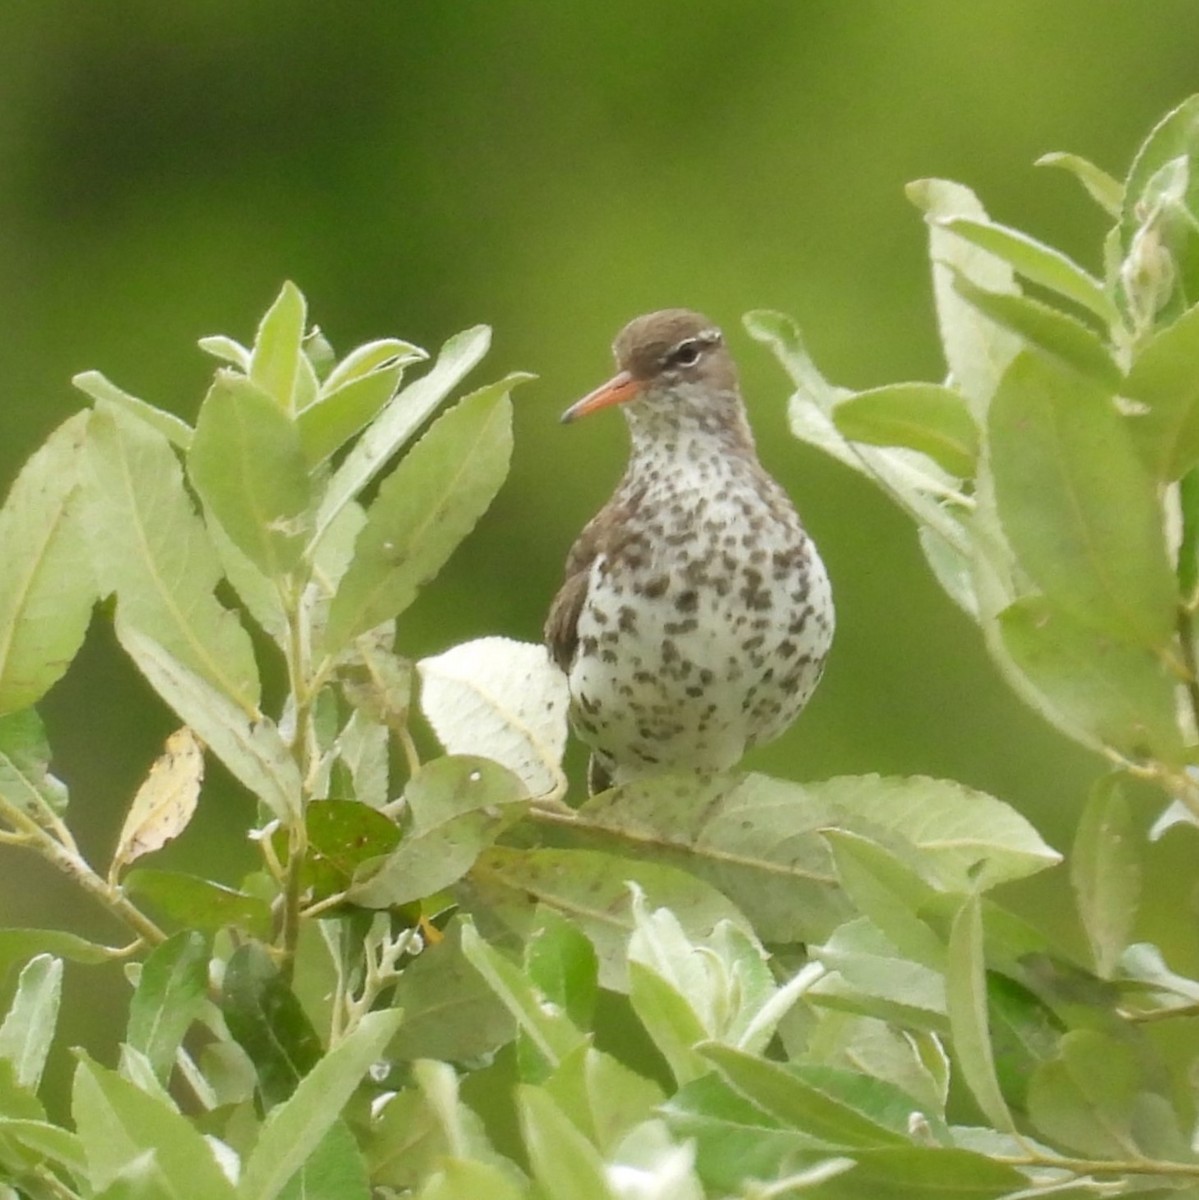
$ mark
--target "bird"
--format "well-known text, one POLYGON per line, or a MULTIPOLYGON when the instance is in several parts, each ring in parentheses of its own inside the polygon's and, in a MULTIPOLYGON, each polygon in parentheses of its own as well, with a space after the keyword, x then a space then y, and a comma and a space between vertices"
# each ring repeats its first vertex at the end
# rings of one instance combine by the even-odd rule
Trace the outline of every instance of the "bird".
POLYGON ((610 499, 583 529, 567 556, 563 582, 550 607, 543 634, 551 656, 567 675, 572 726, 591 752, 588 780, 591 794, 666 771, 727 772, 749 748, 770 741, 787 729, 805 706, 822 675, 834 633, 834 604, 827 570, 787 494, 761 466, 741 395, 737 371, 720 329, 704 315, 687 309, 668 309, 637 317, 620 332, 612 346, 618 372, 561 414, 565 424, 609 407, 620 407, 631 440, 628 464, 610 499))

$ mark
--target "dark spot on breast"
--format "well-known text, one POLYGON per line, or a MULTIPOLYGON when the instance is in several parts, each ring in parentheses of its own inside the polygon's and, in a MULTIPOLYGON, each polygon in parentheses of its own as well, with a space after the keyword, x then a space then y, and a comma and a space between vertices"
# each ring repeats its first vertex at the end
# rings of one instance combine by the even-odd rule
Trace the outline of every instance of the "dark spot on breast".
POLYGON ((698 605, 698 595, 696 590, 692 589, 688 589, 679 594, 675 601, 675 607, 681 612, 686 613, 695 612, 698 605))

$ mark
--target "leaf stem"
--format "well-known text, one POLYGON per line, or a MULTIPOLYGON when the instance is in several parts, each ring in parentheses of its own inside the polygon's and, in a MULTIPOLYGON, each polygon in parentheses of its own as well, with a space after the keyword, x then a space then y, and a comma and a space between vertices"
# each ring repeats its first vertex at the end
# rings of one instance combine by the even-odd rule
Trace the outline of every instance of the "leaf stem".
POLYGON ((1199 662, 1197 662, 1194 638, 1194 627, 1193 612, 1188 606, 1179 606, 1177 618, 1177 631, 1185 671, 1184 682, 1190 706, 1193 726, 1199 729, 1199 662))
POLYGON ((96 873, 79 852, 73 839, 63 826, 65 842, 57 840, 53 833, 32 817, 12 804, 0 799, 0 817, 14 828, 4 834, 2 840, 10 844, 26 846, 49 862, 86 892, 95 898, 144 942, 155 945, 167 940, 165 933, 125 896, 119 885, 109 882, 96 873))
POLYGON ((1112 1175, 1116 1174, 1182 1176, 1189 1178, 1199 1178, 1199 1163, 1189 1163, 1141 1158, 1126 1160, 1111 1160, 1089 1159, 1032 1152, 1025 1155, 993 1155, 992 1161, 1017 1167, 1044 1167, 1067 1171, 1077 1175, 1103 1174, 1112 1175))
POLYGON ((282 908, 279 931, 281 957, 280 968, 285 979, 290 980, 293 972, 301 922, 301 901, 303 871, 308 853, 306 813, 313 786, 312 768, 315 731, 313 727, 315 691, 309 678, 311 642, 310 611, 294 581, 289 579, 280 584, 280 596, 287 616, 288 634, 285 655, 295 717, 295 725, 290 746, 300 779, 299 807, 288 825, 288 851, 282 877, 282 908))

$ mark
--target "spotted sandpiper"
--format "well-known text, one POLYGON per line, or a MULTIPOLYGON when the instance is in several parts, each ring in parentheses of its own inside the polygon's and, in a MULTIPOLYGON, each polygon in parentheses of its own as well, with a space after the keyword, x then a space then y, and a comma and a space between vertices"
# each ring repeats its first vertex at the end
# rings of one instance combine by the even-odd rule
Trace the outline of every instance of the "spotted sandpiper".
POLYGON ((731 768, 748 748, 776 737, 792 723, 818 684, 833 635, 834 609, 825 567, 784 490, 762 469, 745 413, 735 368, 718 327, 698 312, 672 308, 636 318, 618 335, 614 347, 618 373, 563 413, 565 423, 609 406, 621 406, 632 439, 629 463, 612 497, 583 530, 568 555, 563 585, 552 603, 544 633, 552 655, 568 674, 573 724, 592 752, 591 790, 665 770, 721 771, 731 768))

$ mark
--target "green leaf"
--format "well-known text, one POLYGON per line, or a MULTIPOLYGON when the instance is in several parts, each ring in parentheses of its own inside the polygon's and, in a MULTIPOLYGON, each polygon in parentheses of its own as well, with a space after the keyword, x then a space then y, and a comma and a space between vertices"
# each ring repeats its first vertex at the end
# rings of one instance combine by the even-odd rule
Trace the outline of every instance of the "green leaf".
POLYGON ((237 368, 244 374, 249 374, 251 363, 251 351, 233 338, 223 335, 211 335, 198 339, 197 346, 206 353, 224 362, 237 368))
POLYGON ((832 1147, 878 1147, 903 1144, 904 1136, 804 1079, 795 1069, 751 1055, 727 1046, 709 1044, 701 1048, 701 1053, 715 1064, 735 1089, 776 1119, 832 1147))
POLYGON ((827 942, 812 949, 812 958, 830 971, 807 990, 807 999, 821 1007, 889 1021, 910 1028, 943 1034, 947 1029, 944 979, 942 973, 901 956, 899 952, 872 922, 865 918, 858 918, 840 927, 827 942))
POLYGON ((595 1148, 542 1088, 523 1084, 518 1086, 516 1099, 524 1142, 534 1176, 547 1196, 569 1198, 573 1200, 612 1200, 613 1193, 609 1190, 602 1162, 595 1148))
POLYGON ((320 1040, 295 995, 261 946, 251 943, 239 947, 226 964, 220 1003, 230 1033, 255 1065, 260 1092, 268 1107, 285 1101, 321 1059, 320 1040))
POLYGON ((1135 412, 1128 422, 1136 444, 1155 480, 1178 480, 1199 462, 1199 375, 1194 368, 1199 355, 1199 305, 1195 305, 1172 323, 1154 334, 1137 355, 1120 392, 1126 397, 1148 407, 1146 412, 1135 412))
POLYGON ((1185 754, 1176 716, 1175 679, 1156 653, 1085 624, 1041 596, 1018 601, 999 615, 998 633, 1004 650, 1044 700, 1037 709, 1068 735, 1095 749, 1109 748, 1131 759, 1152 758, 1169 763, 1181 763, 1185 754))
POLYGON ((709 885, 676 868, 587 850, 523 849, 494 846, 483 852, 459 890, 467 908, 496 917, 526 936, 535 928, 540 904, 576 921, 595 946, 598 955, 601 986, 622 990, 624 986, 626 945, 633 928, 628 885, 631 880, 641 887, 651 908, 668 907, 678 914, 687 935, 700 940, 710 934, 720 920, 727 919, 748 932, 747 919, 722 895, 709 885))
POLYGON ((362 346, 351 353, 331 372, 315 402, 300 413, 297 424, 306 459, 310 465, 322 462, 375 418, 384 405, 393 398, 407 365, 428 358, 423 350, 397 339, 385 339, 362 346))
POLYGON ((994 1061, 988 1020, 986 975, 980 902, 976 896, 963 904, 954 920, 949 941, 949 955, 946 973, 946 999, 957 1068, 980 1108, 995 1128, 1007 1132, 1014 1132, 1014 1124, 999 1084, 994 1061))
POLYGON ((987 220, 962 216, 941 217, 940 224, 946 229, 1008 263, 1019 273, 1035 283, 1059 294, 1093 313, 1108 327, 1120 324, 1120 316, 1112 299, 1107 295, 1100 280, 1091 275, 1061 251, 1043 244, 1025 233, 987 220))
POLYGON ((384 639, 374 636, 359 638, 340 660, 338 675, 346 701, 364 714, 369 723, 394 728, 406 726, 411 702, 413 678, 412 664, 392 651, 390 631, 384 639))
MULTIPOLYGON (((828 1152, 822 1141, 798 1130, 781 1128, 779 1122, 738 1093, 716 1071, 678 1091, 660 1107, 674 1135, 694 1140, 697 1150, 697 1169, 712 1195, 736 1194, 748 1179, 776 1179, 793 1172, 798 1165, 815 1157, 828 1162, 828 1152)), ((853 1159, 840 1160, 852 1168, 853 1159)))
POLYGON ((1028 1178, 1014 1167, 969 1150, 942 1146, 906 1146, 874 1150, 856 1155, 854 1170, 836 1176, 812 1190, 812 1195, 822 1200, 860 1200, 863 1196, 875 1200, 929 1200, 936 1197, 946 1200, 994 1200, 1023 1193, 1029 1184, 1028 1178))
POLYGON ((150 638, 125 623, 119 611, 116 626, 117 638, 152 686, 239 781, 258 797, 275 816, 288 820, 298 809, 301 790, 298 769, 275 724, 265 717, 250 718, 221 693, 150 638))
POLYGON ((942 1122, 949 1088, 950 1060, 939 1035, 909 1027, 896 1027, 882 1020, 825 1009, 815 1027, 807 1031, 804 1059, 812 1064, 859 1072, 887 1082, 912 1098, 925 1119, 933 1138, 944 1137, 942 1122))
POLYGON ((12 712, 35 703, 63 675, 81 645, 97 593, 80 511, 79 470, 89 415, 80 412, 57 428, 21 469, 0 512, 0 562, 5 564, 0 576, 0 713, 12 712))
POLYGON ((1130 808, 1117 780, 1110 778, 1100 781, 1095 787, 1079 822, 1070 858, 1070 878, 1097 973, 1104 979, 1112 978, 1125 949, 1132 940, 1141 888, 1141 869, 1130 808))
POLYGON ((694 1048, 708 1039, 710 1035, 687 999, 670 980, 640 962, 630 961, 628 965, 628 984, 630 1001, 640 1021, 669 1066, 678 1086, 684 1086, 708 1073, 711 1065, 694 1048))
POLYGON ((521 969, 482 939, 472 925, 464 923, 461 936, 462 953, 508 1009, 521 1031, 551 1069, 559 1065, 562 1059, 583 1043, 583 1035, 574 1025, 563 1010, 548 1002, 543 993, 529 980, 521 969))
POLYGON ((288 1100, 270 1112, 242 1172, 237 1194, 244 1200, 274 1200, 338 1120, 343 1109, 373 1062, 377 1061, 400 1023, 401 1013, 391 1012, 367 1013, 349 1035, 328 1052, 305 1077, 288 1100))
POLYGON ((903 955, 929 967, 943 970, 945 958, 945 944, 919 913, 936 895, 936 891, 900 859, 875 842, 844 829, 827 829, 824 835, 830 844, 841 882, 856 907, 875 924, 903 955))
POLYGON ((529 1193, 515 1184, 509 1175, 496 1166, 472 1160, 452 1158, 441 1159, 436 1170, 428 1178, 418 1195, 418 1200, 470 1200, 474 1197, 486 1197, 490 1200, 525 1200, 529 1193))
MULTIPOLYGON (((992 1056, 1001 1090, 1010 1107, 1022 1111, 1027 1107, 1028 1084, 1036 1068, 1055 1057, 1064 1024, 1047 1002, 1018 982, 996 971, 987 974, 987 1007, 992 1056)), ((997 941, 994 930, 996 910, 984 911, 984 934, 988 952, 994 954, 992 946, 997 941)))
POLYGON ((1127 227, 1135 228, 1137 218, 1134 210, 1147 185, 1163 166, 1179 157, 1190 157, 1199 147, 1199 95, 1191 95, 1169 112, 1155 125, 1135 156, 1127 177, 1124 189, 1124 220, 1127 227))
POLYGON ((401 613, 414 600, 420 587, 433 578, 487 509, 507 474, 512 445, 510 389, 528 376, 514 375, 465 399, 433 425, 382 484, 355 545, 354 556, 331 604, 325 635, 325 653, 336 652, 352 638, 401 613))
POLYGON ((269 936, 271 925, 270 906, 265 900, 200 877, 180 872, 150 868, 136 868, 122 879, 122 888, 128 895, 146 900, 175 923, 189 928, 212 932, 232 927, 252 937, 265 938, 269 936))
POLYGON ((178 1195, 151 1151, 147 1151, 123 1167, 98 1195, 97 1200, 164 1200, 178 1195))
POLYGON ((1178 550, 1178 577, 1182 603, 1190 610, 1194 612, 1196 597, 1199 597, 1199 467, 1185 474, 1179 484, 1178 497, 1181 521, 1181 527, 1178 550))
POLYGON ((282 411, 291 413, 297 411, 297 385, 300 376, 303 340, 307 311, 305 298, 296 286, 288 280, 260 323, 252 352, 249 376, 255 385, 273 399, 282 411))
POLYGON ((1166 551, 1162 516, 1154 483, 1135 451, 1127 422, 1116 409, 1108 392, 1093 381, 1054 368, 1047 360, 1025 352, 1009 368, 990 408, 990 455, 998 512, 1005 534, 1023 568, 1054 602, 1095 628, 1158 651, 1173 637, 1176 601, 1175 586, 1166 551))
POLYGON ((477 1058, 512 1040, 516 1028, 509 1010, 462 952, 463 921, 455 917, 438 943, 429 946, 402 971, 394 992, 393 1005, 404 1013, 404 1020, 388 1048, 388 1056, 406 1060, 426 1058, 447 1061, 462 1061, 477 1058))
POLYGON ((1020 337, 1028 346, 1081 373, 1095 379, 1113 391, 1121 389, 1122 375, 1104 343, 1092 329, 1071 315, 1034 299, 1015 293, 995 293, 979 287, 963 276, 957 276, 954 285, 961 297, 999 326, 1020 337))
POLYGON ((318 544, 341 512, 377 475, 460 381, 484 356, 490 344, 490 330, 484 326, 476 326, 450 338, 442 348, 432 369, 393 398, 369 427, 335 472, 319 509, 313 544, 318 544))
POLYGON ((390 854, 400 841, 400 830, 392 819, 359 801, 321 800, 308 804, 305 814, 309 848, 308 881, 313 888, 314 898, 321 899, 348 888, 356 870, 363 862, 390 854))
POLYGON ((411 343, 395 338, 386 338, 372 341, 356 347, 330 371, 322 386, 322 396, 329 397, 347 385, 398 365, 403 367, 415 362, 427 360, 427 352, 411 343))
POLYGON ((254 1148, 245 1163, 237 1194, 245 1200, 274 1200, 336 1122, 370 1066, 379 1058, 398 1027, 402 1014, 393 1010, 369 1013, 361 1018, 356 1028, 314 1065, 288 1100, 270 1111, 254 1148))
MULTIPOLYGON (((311 369, 313 380, 319 390, 330 374, 336 363, 336 356, 332 346, 318 325, 313 324, 305 333, 301 343, 304 358, 311 369)), ((315 402, 315 395, 305 399, 307 403, 315 402)))
POLYGON ((576 924, 550 909, 540 915, 539 927, 526 943, 524 958, 525 969, 529 977, 549 999, 563 1010, 578 1028, 587 1029, 592 1028, 598 989, 598 962, 593 946, 576 924))
POLYGON ((1061 152, 1051 152, 1037 159, 1034 165, 1055 167, 1065 170, 1076 178, 1096 202, 1112 217, 1119 217, 1123 200, 1124 189, 1122 183, 1088 160, 1076 154, 1061 152))
POLYGON ((852 440, 880 446, 903 446, 925 453, 953 475, 962 478, 972 477, 978 450, 978 429, 961 395, 951 388, 925 383, 901 383, 858 393, 839 402, 833 410, 833 419, 839 431, 852 440))
POLYGON ((49 772, 50 750, 41 718, 35 709, 31 708, 0 717, 0 802, 24 814, 45 828, 54 829, 59 817, 67 807, 66 786, 49 772))
POLYGON ((40 953, 51 954, 77 963, 93 965, 119 960, 127 956, 127 951, 120 947, 110 947, 87 940, 74 934, 58 930, 27 928, 14 929, 0 929, 0 965, 6 966, 16 960, 23 960, 40 953))
MULTIPOLYGON (((47 1163, 59 1164, 78 1179, 87 1179, 88 1168, 82 1145, 78 1137, 67 1129, 41 1120, 0 1117, 0 1146, 4 1147, 4 1158, 19 1156, 27 1167, 44 1168, 47 1163)), ((13 1200, 22 1200, 20 1193, 12 1192, 13 1200)))
POLYGON ((517 778, 494 762, 464 757, 448 757, 425 764, 405 789, 405 798, 415 818, 412 832, 386 857, 369 858, 355 869, 353 881, 347 892, 347 899, 366 907, 389 907, 425 897, 451 885, 470 869, 480 853, 525 812, 525 792, 517 778))
POLYGON ((325 1196, 341 1200, 373 1200, 365 1162, 352 1132, 345 1120, 337 1120, 317 1142, 304 1162, 278 1194, 280 1200, 316 1200, 325 1196))
POLYGON ((832 414, 836 404, 850 394, 833 386, 823 379, 807 352, 795 323, 782 314, 766 311, 747 312, 743 321, 750 335, 769 346, 797 388, 788 403, 788 420, 793 435, 816 447, 876 483, 919 524, 931 526, 948 539, 962 541, 957 523, 942 511, 941 500, 951 483, 933 462, 924 466, 905 450, 850 442, 836 429, 832 414))
POLYGON ((1155 184, 1169 165, 1180 161, 1190 167, 1185 199, 1188 218, 1178 219, 1175 214, 1164 214, 1169 256, 1179 269, 1184 294, 1192 298, 1199 294, 1199 238, 1193 226, 1198 207, 1199 175, 1192 167, 1199 156, 1199 96, 1190 96, 1161 120, 1150 133, 1135 156, 1125 183, 1120 227, 1122 248, 1127 255, 1132 249, 1137 233, 1147 221, 1153 223, 1160 221, 1160 196, 1155 194, 1155 184))
POLYGON ((0 1058, 10 1061, 18 1085, 34 1093, 38 1089, 55 1031, 60 1002, 63 967, 62 960, 46 954, 40 954, 29 961, 21 972, 14 998, 0 1028, 0 1058))
POLYGON ((952 233, 940 223, 943 217, 987 218, 985 210, 970 188, 947 180, 925 179, 908 184, 906 195, 925 214, 929 232, 929 255, 932 265, 933 287, 939 329, 946 360, 954 383, 963 391, 975 417, 981 419, 987 404, 1009 362, 1019 350, 1020 340, 981 315, 974 306, 965 302, 955 284, 963 276, 981 288, 994 293, 1014 293, 1018 291, 1011 266, 952 233))
POLYGON ((180 449, 186 451, 190 444, 193 432, 190 426, 175 414, 151 405, 133 396, 114 385, 99 371, 88 371, 75 375, 71 381, 74 386, 96 401, 119 409, 165 437, 180 449))
POLYGON ((496 1153, 492 1147, 482 1122, 472 1108, 462 1101, 458 1077, 453 1067, 446 1063, 424 1060, 412 1064, 412 1075, 437 1124, 447 1152, 494 1164, 513 1178, 520 1179, 520 1174, 510 1161, 496 1153))
MULTIPOLYGON (((719 777, 709 780, 679 774, 628 784, 594 796, 581 806, 573 823, 553 836, 565 843, 604 850, 684 870, 697 875, 744 910, 763 940, 783 943, 823 938, 851 911, 839 893, 827 845, 818 831, 828 822, 829 812, 798 786, 758 775, 719 777)), ((685 911, 667 902, 681 917, 685 911)))
POLYGON ((355 711, 338 735, 335 746, 337 757, 336 767, 349 774, 348 794, 361 803, 373 808, 383 808, 390 800, 390 730, 386 724, 377 724, 368 719, 362 711, 355 711))
POLYGON ((295 424, 269 395, 233 371, 219 371, 202 405, 188 459, 189 476, 205 503, 237 548, 272 579, 280 579, 298 563, 306 538, 305 517, 310 498, 309 480, 295 424))
POLYGON ((656 1114, 665 1097, 657 1084, 632 1070, 617 1059, 588 1045, 579 1045, 542 1084, 550 1096, 606 1158, 615 1153, 631 1130, 656 1114))
POLYGON ((318 400, 300 413, 296 425, 305 460, 311 466, 322 463, 371 422, 395 394, 403 374, 403 364, 398 361, 363 376, 352 379, 318 400))
POLYGON ((1140 1155, 1132 1130, 1134 1105, 1142 1077, 1132 1047, 1089 1029, 1067 1032, 1061 1039, 1058 1058, 1038 1068, 1029 1085, 1028 1108, 1032 1124, 1043 1136, 1072 1150, 1102 1158, 1140 1155))
POLYGON ((123 624, 160 644, 162 648, 247 713, 257 713, 259 686, 252 644, 236 615, 223 607, 212 593, 222 576, 218 560, 183 485, 179 463, 165 439, 109 408, 92 414, 85 456, 86 517, 96 571, 103 590, 118 592, 118 612, 123 624))
POLYGON ((207 531, 226 577, 226 581, 251 617, 281 648, 286 647, 288 635, 288 621, 279 587, 235 544, 218 521, 212 519, 207 526, 207 531))
POLYGON ((1029 875, 1059 860, 1024 818, 997 799, 952 781, 919 777, 846 776, 802 785, 757 774, 719 776, 702 781, 682 776, 664 776, 620 787, 590 799, 578 811, 576 820, 556 836, 650 858, 656 863, 682 865, 723 891, 750 916, 759 935, 769 943, 825 938, 849 911, 835 889, 835 875, 823 831, 836 826, 879 842, 939 890, 964 893, 1029 875))
POLYGON ((968 553, 929 527, 922 525, 917 530, 919 544, 932 575, 952 602, 976 624, 980 618, 980 607, 974 584, 971 559, 968 553))
POLYGON ((145 1055, 157 1078, 165 1086, 169 1081, 176 1053, 192 1023, 207 1006, 209 947, 207 939, 198 933, 182 931, 155 948, 144 962, 130 1006, 127 1036, 129 1046, 145 1055))
POLYGON ((96 1064, 80 1051, 80 1061, 75 1073, 72 1112, 78 1134, 87 1157, 91 1183, 98 1193, 143 1155, 153 1157, 170 1189, 159 1193, 164 1200, 233 1200, 234 1190, 222 1172, 208 1143, 189 1121, 157 1097, 144 1092, 114 1072, 96 1064))

